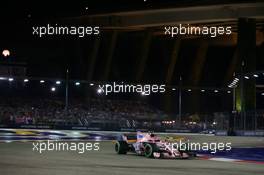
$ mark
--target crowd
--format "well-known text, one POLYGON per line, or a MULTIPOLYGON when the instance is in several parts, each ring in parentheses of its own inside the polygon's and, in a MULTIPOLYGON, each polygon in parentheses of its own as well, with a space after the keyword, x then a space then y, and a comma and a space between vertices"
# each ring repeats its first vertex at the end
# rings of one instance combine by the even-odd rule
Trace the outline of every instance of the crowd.
POLYGON ((5 99, 1 98, 0 103, 0 124, 26 124, 49 125, 70 125, 89 126, 93 122, 97 121, 98 122, 114 121, 123 123, 131 125, 126 121, 134 121, 130 124, 135 125, 135 119, 142 118, 155 115, 162 115, 163 113, 155 108, 143 102, 135 101, 109 100, 111 99, 91 99, 87 102, 81 102, 77 100, 71 102, 69 105, 67 110, 65 110, 65 105, 62 99, 33 99, 11 98, 5 99))

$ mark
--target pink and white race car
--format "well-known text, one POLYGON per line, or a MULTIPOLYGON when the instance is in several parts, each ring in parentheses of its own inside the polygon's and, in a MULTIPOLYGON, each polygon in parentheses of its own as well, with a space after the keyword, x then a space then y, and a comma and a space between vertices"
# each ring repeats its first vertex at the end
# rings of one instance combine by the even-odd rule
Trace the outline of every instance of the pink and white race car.
POLYGON ((180 158, 185 158, 196 157, 196 153, 187 150, 183 150, 176 147, 175 148, 175 144, 167 141, 166 140, 162 141, 161 138, 152 133, 147 133, 137 132, 137 134, 124 134, 119 137, 115 143, 115 149, 116 153, 121 154, 125 154, 128 152, 137 153, 135 154, 144 156, 148 158, 169 158, 173 159, 180 158))

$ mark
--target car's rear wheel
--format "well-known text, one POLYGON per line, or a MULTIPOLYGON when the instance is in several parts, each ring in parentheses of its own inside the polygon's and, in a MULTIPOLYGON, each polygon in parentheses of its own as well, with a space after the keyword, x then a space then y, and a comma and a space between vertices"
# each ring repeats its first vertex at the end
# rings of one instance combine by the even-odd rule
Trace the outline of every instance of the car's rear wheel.
POLYGON ((145 146, 145 157, 149 158, 153 158, 154 157, 153 153, 158 151, 156 145, 154 144, 146 143, 145 146))
POLYGON ((126 154, 128 150, 128 146, 126 142, 124 141, 117 141, 115 144, 115 150, 117 154, 126 154))
POLYGON ((186 142, 185 147, 185 149, 182 149, 182 147, 179 151, 181 154, 184 153, 188 154, 190 158, 191 157, 196 157, 197 156, 196 153, 186 148, 190 147, 189 146, 186 142))

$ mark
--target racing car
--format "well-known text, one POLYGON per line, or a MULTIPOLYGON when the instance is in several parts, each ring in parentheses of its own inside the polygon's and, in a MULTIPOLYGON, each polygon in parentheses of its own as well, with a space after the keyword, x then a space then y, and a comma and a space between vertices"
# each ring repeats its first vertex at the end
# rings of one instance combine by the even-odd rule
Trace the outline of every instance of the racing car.
POLYGON ((136 155, 139 155, 144 156, 148 158, 169 158, 173 159, 180 158, 185 159, 193 157, 196 157, 196 153, 193 152, 188 150, 183 150, 174 146, 176 145, 172 143, 162 139, 156 135, 152 133, 147 133, 137 132, 137 134, 123 134, 119 136, 115 143, 115 150, 117 154, 125 154, 128 152, 136 153, 136 155))

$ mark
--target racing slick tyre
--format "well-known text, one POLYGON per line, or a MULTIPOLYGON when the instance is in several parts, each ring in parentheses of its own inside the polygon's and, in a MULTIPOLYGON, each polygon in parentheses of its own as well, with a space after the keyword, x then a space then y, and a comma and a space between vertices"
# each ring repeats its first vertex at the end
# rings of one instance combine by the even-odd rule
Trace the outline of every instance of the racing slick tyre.
POLYGON ((182 148, 178 150, 181 154, 185 153, 189 155, 188 156, 192 158, 197 157, 197 154, 196 153, 192 151, 187 149, 189 147, 188 144, 185 144, 185 149, 182 148))
POLYGON ((145 154, 144 152, 145 157, 149 158, 153 158, 154 157, 153 153, 156 152, 158 152, 158 149, 156 145, 155 144, 147 143, 146 142, 144 149, 145 147, 145 154))
POLYGON ((117 154, 126 154, 128 150, 128 146, 126 142, 124 141, 117 141, 115 144, 115 150, 117 154))

